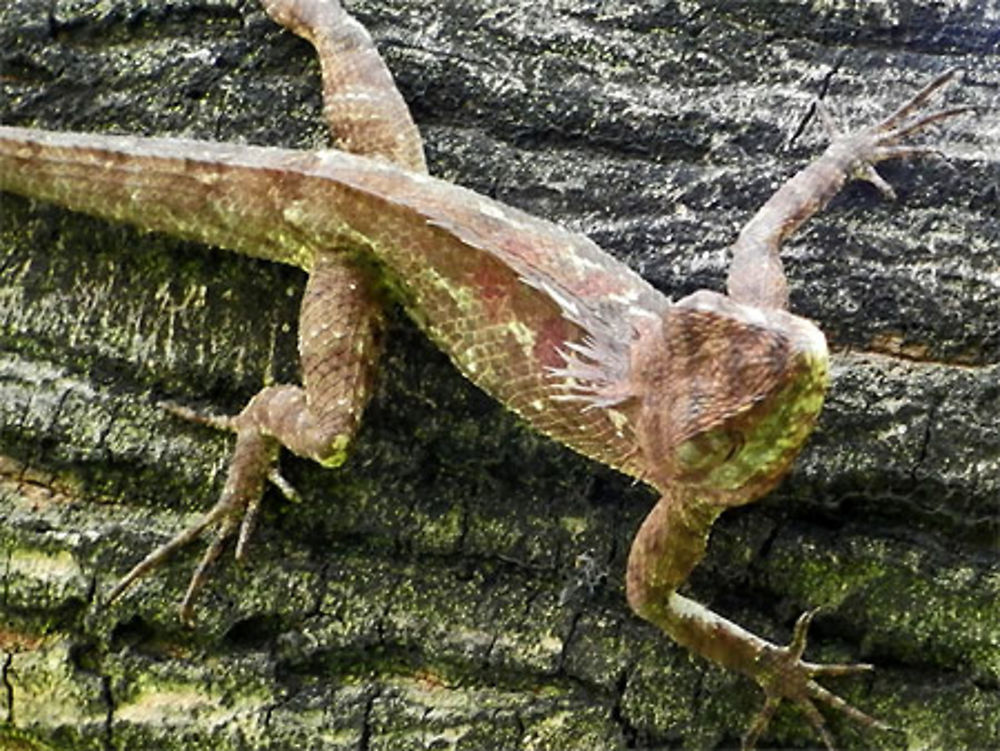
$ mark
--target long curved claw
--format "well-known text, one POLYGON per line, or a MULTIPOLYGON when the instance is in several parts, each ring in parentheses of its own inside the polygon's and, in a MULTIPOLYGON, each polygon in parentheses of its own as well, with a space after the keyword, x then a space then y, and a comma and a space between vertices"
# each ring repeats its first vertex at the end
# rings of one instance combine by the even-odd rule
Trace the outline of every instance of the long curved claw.
POLYGON ((904 139, 933 124, 967 113, 976 111, 974 107, 961 106, 944 109, 928 113, 913 120, 909 120, 910 116, 926 104, 934 94, 956 78, 962 70, 956 68, 948 71, 932 81, 896 111, 881 121, 844 139, 855 142, 859 157, 854 167, 853 177, 868 182, 878 189, 886 199, 895 200, 895 191, 881 176, 875 168, 876 164, 885 160, 932 154, 942 156, 941 150, 932 146, 901 144, 904 139))
POLYGON ((925 128, 930 125, 963 114, 976 112, 975 108, 967 106, 960 106, 932 112, 917 120, 899 127, 885 131, 890 136, 893 141, 897 141, 916 132, 925 128))
POLYGON ((228 516, 222 519, 220 526, 212 542, 205 551, 189 582, 189 584, 179 608, 180 618, 185 625, 191 626, 194 621, 194 598, 207 580, 210 567, 221 554, 226 541, 235 531, 237 524, 235 517, 228 516))
POLYGON ((767 696, 764 704, 755 717, 751 724, 742 738, 741 747, 744 751, 752 751, 755 747, 757 742, 770 723, 771 720, 781 701, 780 697, 767 696))
POLYGON ((820 737, 825 747, 829 751, 834 751, 834 742, 833 737, 826 725, 826 722, 822 715, 810 699, 805 698, 796 702, 797 706, 803 711, 812 727, 820 737))
POLYGON ((819 612, 820 608, 816 607, 802 613, 797 620, 793 630, 792 638, 787 648, 789 651, 789 656, 798 661, 803 654, 807 645, 808 630, 815 615, 819 612))
POLYGON ((207 413, 203 413, 180 404, 169 401, 161 401, 157 405, 165 411, 187 421, 213 428, 220 431, 237 432, 237 417, 207 413))
POLYGON ((222 498, 201 520, 178 533, 169 540, 156 548, 130 570, 125 576, 121 578, 105 599, 105 605, 109 605, 119 598, 134 582, 156 568, 177 551, 199 537, 204 530, 217 522, 232 511, 230 499, 222 498))
POLYGON ((878 148, 872 158, 876 161, 931 152, 935 154, 937 150, 916 146, 895 146, 903 139, 933 124, 970 112, 975 112, 975 108, 967 106, 952 107, 928 113, 914 120, 907 121, 911 115, 921 109, 936 92, 950 83, 962 73, 961 69, 953 68, 936 78, 896 111, 872 127, 870 132, 877 134, 878 148))
POLYGON ((886 132, 895 130, 897 126, 914 112, 922 108, 931 97, 939 90, 948 85, 962 73, 961 68, 951 68, 930 82, 909 100, 875 126, 877 130, 886 132))
POLYGON ((270 479, 287 495, 294 497, 296 492, 280 475, 274 467, 280 447, 276 440, 263 434, 256 425, 239 417, 205 416, 178 405, 163 405, 171 412, 186 419, 220 429, 236 431, 237 437, 223 491, 217 503, 196 523, 178 533, 150 553, 127 573, 114 587, 105 600, 106 605, 115 601, 137 580, 152 571, 177 551, 197 538, 209 527, 217 525, 217 531, 193 573, 180 607, 180 619, 187 624, 192 623, 194 598, 207 579, 210 567, 221 554, 227 541, 239 530, 236 551, 237 561, 245 557, 248 543, 257 519, 265 482, 270 479))
MULTIPOLYGON (((879 720, 856 708, 838 695, 830 691, 814 681, 809 681, 808 686, 810 695, 814 698, 843 713, 853 720, 864 726, 882 730, 890 730, 891 726, 879 720)), ((828 666, 816 666, 820 668, 828 667, 845 668, 852 668, 851 673, 862 672, 871 670, 872 666, 864 664, 850 666, 846 665, 828 666)), ((842 672, 822 672, 829 675, 841 675, 848 674, 846 670, 842 672)))

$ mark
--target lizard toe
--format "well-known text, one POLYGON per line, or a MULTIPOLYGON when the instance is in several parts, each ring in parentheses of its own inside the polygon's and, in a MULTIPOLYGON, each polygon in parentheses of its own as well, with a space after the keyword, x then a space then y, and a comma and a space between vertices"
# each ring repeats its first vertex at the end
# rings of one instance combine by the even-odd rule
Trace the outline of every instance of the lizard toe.
POLYGON ((816 682, 815 678, 848 675, 871 671, 874 666, 864 663, 839 663, 825 664, 809 662, 802 659, 807 641, 807 631, 818 608, 803 613, 796 623, 791 641, 784 647, 772 646, 760 653, 753 676, 765 692, 765 703, 752 722, 743 738, 742 747, 745 751, 753 749, 782 701, 789 701, 802 712, 827 749, 834 750, 833 739, 816 704, 821 703, 844 714, 852 720, 866 727, 887 730, 889 726, 854 707, 841 697, 816 682))
POLYGON ((217 503, 196 523, 182 530, 151 552, 122 578, 107 596, 104 604, 110 604, 120 597, 135 581, 151 572, 177 551, 197 538, 210 527, 216 527, 216 533, 193 573, 180 607, 181 620, 188 624, 193 623, 194 599, 207 580, 211 565, 219 557, 227 541, 239 530, 236 552, 237 560, 244 558, 248 542, 257 518, 265 482, 278 476, 274 467, 280 447, 276 440, 263 434, 257 426, 237 418, 228 418, 229 426, 237 430, 237 439, 223 490, 217 503))

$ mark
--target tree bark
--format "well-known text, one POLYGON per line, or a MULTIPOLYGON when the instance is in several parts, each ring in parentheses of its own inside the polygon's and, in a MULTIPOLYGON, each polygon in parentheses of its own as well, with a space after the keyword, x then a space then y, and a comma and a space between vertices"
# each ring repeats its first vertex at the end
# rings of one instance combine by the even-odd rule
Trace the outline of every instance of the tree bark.
MULTIPOLYGON (((284 456, 282 469, 305 500, 291 505, 271 490, 247 567, 223 560, 198 604, 196 629, 183 628, 175 610, 200 548, 179 555, 110 608, 100 608, 102 594, 147 551, 206 510, 220 490, 231 439, 171 416, 157 405, 164 399, 216 412, 236 412, 263 383, 296 380, 295 326, 304 277, 299 271, 112 225, 4 193, 0 223, 0 541, 2 553, 0 747, 40 749, 486 749, 726 748, 734 746, 762 700, 755 685, 689 655, 627 611, 622 578, 630 539, 654 500, 649 491, 534 434, 468 382, 396 310, 375 396, 351 460, 335 471, 284 456)), ((724 515, 685 593, 770 639, 785 641, 800 610, 821 605, 807 656, 815 660, 865 660, 879 666, 871 679, 844 678, 828 686, 898 730, 867 732, 830 713, 830 725, 843 748, 983 748, 1000 746, 1000 242, 997 12, 994 0, 931 7, 900 0, 877 4, 445 0, 358 0, 349 6, 372 33, 423 130, 432 173, 582 231, 673 297, 724 285, 727 243, 775 187, 823 147, 812 101, 820 95, 845 127, 879 119, 948 65, 968 71, 948 101, 995 108, 946 124, 937 140, 948 156, 883 166, 900 198, 888 204, 868 185, 854 184, 790 243, 785 254, 793 310, 820 323, 835 350, 833 384, 821 423, 789 478, 766 500, 724 515)), ((53 129, 167 135, 311 148, 324 144, 317 64, 308 46, 268 21, 256 3, 228 0, 21 1, 0 6, 1 121, 53 129)), ((802 717, 785 708, 764 739, 798 749, 818 744, 802 717)))

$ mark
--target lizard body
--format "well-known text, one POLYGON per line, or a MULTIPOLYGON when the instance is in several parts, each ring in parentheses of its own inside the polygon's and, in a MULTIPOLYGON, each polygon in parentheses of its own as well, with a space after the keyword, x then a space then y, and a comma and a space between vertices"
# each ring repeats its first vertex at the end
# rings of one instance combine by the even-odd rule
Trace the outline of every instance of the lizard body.
MULTIPOLYGON (((826 352, 822 334, 809 323, 782 311, 759 311, 705 291, 675 305, 626 266, 602 251, 588 238, 445 181, 337 150, 310 152, 177 140, 53 133, 0 127, 0 149, 6 189, 54 201, 71 208, 311 270, 327 254, 376 258, 379 281, 388 285, 410 314, 467 377, 546 434, 595 459, 666 490, 678 477, 664 463, 667 445, 638 450, 638 371, 649 371, 651 397, 661 403, 644 411, 651 417, 688 410, 689 423, 670 427, 664 442, 679 446, 725 412, 739 412, 767 396, 799 353, 810 361, 806 376, 820 391, 825 380, 826 352), (676 384, 684 382, 706 393, 690 393, 691 407, 679 407, 676 384), (671 351, 687 337, 693 353, 671 351), (659 361, 669 368, 656 374, 659 361)), ((822 402, 792 398, 791 403, 804 404, 803 424, 810 426, 822 402)), ((746 463, 751 469, 765 465, 756 455, 746 463)), ((747 489, 748 498, 759 497, 766 489, 747 489)), ((762 445, 774 445, 777 437, 769 434, 762 445)), ((732 480, 727 491, 744 485, 732 480)), ((789 441, 798 447, 804 436, 789 441)))
POLYGON ((944 74, 880 124, 834 141, 825 153, 787 183, 749 222, 734 245, 728 296, 703 290, 675 303, 581 235, 427 175, 418 133, 365 31, 332 0, 266 0, 270 15, 314 43, 323 62, 325 114, 340 150, 306 152, 178 140, 48 133, 0 126, 0 188, 305 269, 309 274, 299 329, 304 384, 265 387, 237 417, 211 420, 238 434, 227 480, 221 499, 197 526, 183 531, 136 566, 111 593, 110 598, 211 525, 219 532, 195 573, 182 607, 186 616, 208 566, 243 519, 236 554, 241 555, 280 445, 330 466, 343 462, 367 399, 378 350, 381 299, 388 290, 465 375, 544 434, 653 486, 661 496, 633 540, 625 583, 632 609, 691 650, 758 681, 768 700, 744 741, 752 747, 781 699, 797 702, 829 747, 832 743, 812 700, 824 701, 870 727, 880 724, 821 688, 813 678, 869 670, 868 665, 819 665, 801 660, 810 613, 800 619, 791 646, 776 647, 676 592, 703 554, 712 522, 726 508, 757 500, 781 480, 812 428, 825 394, 828 367, 825 340, 815 325, 786 311, 788 297, 778 252, 783 239, 827 202, 849 176, 862 176, 885 188, 870 165, 922 151, 898 142, 915 130, 965 110, 944 110, 913 120, 910 116, 953 76, 944 74))
POLYGON ((426 332, 470 379, 530 421, 536 428, 594 458, 638 476, 644 474, 634 450, 634 436, 612 407, 585 410, 585 403, 564 399, 549 370, 566 365, 561 350, 569 346, 585 347, 585 337, 599 337, 606 352, 607 377, 626 378, 623 346, 643 320, 659 316, 670 302, 634 272, 599 249, 590 239, 448 182, 336 150, 308 153, 289 150, 173 140, 60 134, 5 128, 0 131, 5 188, 55 201, 68 207, 312 270, 318 258, 330 254, 367 257, 379 263, 374 273, 426 332), (94 175, 101 175, 101 189, 94 189, 94 175), (268 189, 276 181, 283 187, 278 192, 268 189))

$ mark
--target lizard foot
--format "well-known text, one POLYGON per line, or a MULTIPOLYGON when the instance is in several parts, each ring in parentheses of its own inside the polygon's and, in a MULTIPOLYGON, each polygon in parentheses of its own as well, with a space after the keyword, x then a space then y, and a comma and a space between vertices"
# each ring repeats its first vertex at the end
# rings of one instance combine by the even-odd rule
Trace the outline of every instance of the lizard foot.
MULTIPOLYGON (((870 183, 882 193, 885 198, 895 201, 895 191, 878 173, 874 165, 885 160, 932 154, 942 156, 941 150, 933 146, 902 143, 906 138, 936 123, 967 113, 976 111, 973 107, 961 106, 937 110, 912 119, 912 115, 924 107, 934 94, 943 89, 958 77, 962 70, 953 68, 933 80, 901 107, 878 123, 842 140, 846 143, 850 143, 858 155, 853 176, 870 183)), ((838 137, 837 130, 825 110, 820 107, 819 112, 828 131, 834 138, 838 137)))
POLYGON ((855 708, 839 696, 819 685, 815 679, 820 677, 839 676, 872 671, 874 666, 867 664, 817 664, 801 659, 806 646, 808 628, 818 608, 802 613, 796 624, 791 642, 785 647, 771 646, 760 653, 754 667, 754 678, 763 689, 766 697, 765 704, 748 729, 742 740, 742 748, 746 751, 752 750, 782 701, 789 700, 802 710, 827 749, 834 750, 833 739, 815 702, 822 702, 845 714, 853 720, 865 726, 885 730, 889 726, 855 708))
POLYGON ((218 501, 199 521, 180 532, 151 552, 122 578, 107 596, 105 604, 110 604, 123 594, 131 584, 157 567, 178 550, 201 535, 208 527, 217 526, 215 537, 206 550, 194 572, 180 607, 180 616, 183 622, 190 625, 193 620, 193 602, 195 596, 206 580, 210 566, 219 557, 227 540, 239 529, 235 555, 237 562, 245 558, 247 545, 257 519, 265 481, 271 481, 288 499, 297 500, 297 493, 275 468, 279 445, 276 440, 266 435, 243 414, 235 417, 204 415, 174 404, 163 404, 165 409, 183 418, 218 429, 236 432, 237 437, 224 488, 218 501))

